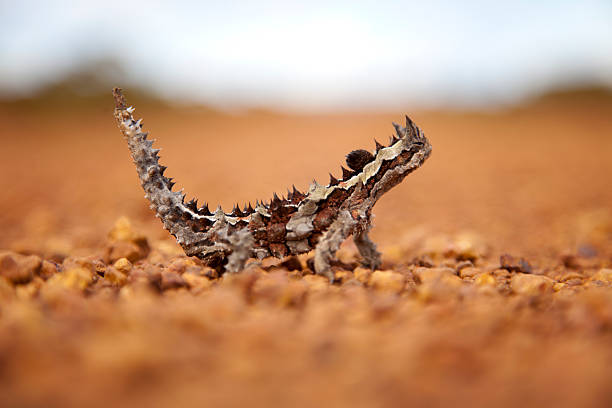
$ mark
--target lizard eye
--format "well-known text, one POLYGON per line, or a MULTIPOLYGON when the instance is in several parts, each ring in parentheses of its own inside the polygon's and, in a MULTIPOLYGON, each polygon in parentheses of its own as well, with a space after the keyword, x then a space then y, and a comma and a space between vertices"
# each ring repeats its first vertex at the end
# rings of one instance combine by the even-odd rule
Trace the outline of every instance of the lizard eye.
POLYGON ((349 168, 357 172, 361 171, 366 164, 374 160, 374 156, 371 152, 364 150, 356 150, 349 153, 346 157, 346 162, 349 168))

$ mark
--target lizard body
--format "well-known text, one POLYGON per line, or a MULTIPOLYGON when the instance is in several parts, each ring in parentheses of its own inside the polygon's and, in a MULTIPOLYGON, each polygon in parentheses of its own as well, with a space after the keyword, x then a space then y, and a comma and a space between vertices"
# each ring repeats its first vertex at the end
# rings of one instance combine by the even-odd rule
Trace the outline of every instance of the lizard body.
POLYGON ((196 199, 185 203, 185 195, 179 191, 172 191, 173 181, 164 176, 165 167, 159 164, 159 150, 153 148, 153 142, 147 139, 148 134, 142 130, 141 120, 135 120, 119 88, 112 90, 115 100, 115 119, 127 142, 147 199, 166 229, 172 234, 188 256, 196 256, 211 266, 229 272, 240 272, 249 258, 261 259, 271 256, 282 258, 315 250, 314 261, 315 273, 335 279, 330 264, 342 242, 351 234, 363 260, 363 264, 374 269, 381 265, 380 254, 367 234, 371 226, 371 209, 383 194, 398 184, 411 172, 421 166, 431 153, 431 145, 420 129, 406 116, 406 127, 393 123, 397 135, 393 136, 388 147, 377 143, 375 153, 364 150, 355 150, 348 154, 346 161, 349 169, 342 167, 343 176, 339 180, 330 174, 330 182, 326 187, 314 182, 304 194, 293 187, 286 198, 280 198, 275 194, 269 203, 257 202, 254 208, 250 205, 241 209, 237 206, 228 214, 219 207, 212 213, 206 205, 198 208, 196 199))

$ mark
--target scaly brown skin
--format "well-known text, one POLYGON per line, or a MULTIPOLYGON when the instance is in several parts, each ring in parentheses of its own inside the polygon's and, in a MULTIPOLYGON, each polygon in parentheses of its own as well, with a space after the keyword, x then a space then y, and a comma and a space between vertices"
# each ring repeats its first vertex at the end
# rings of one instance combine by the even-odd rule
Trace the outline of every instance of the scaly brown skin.
POLYGON ((152 147, 153 143, 142 130, 141 121, 133 118, 133 108, 128 107, 120 89, 116 88, 112 91, 115 99, 115 119, 127 142, 147 199, 167 230, 175 237, 187 255, 201 258, 211 266, 230 272, 240 272, 249 258, 282 257, 299 254, 315 250, 314 262, 315 272, 334 280, 334 275, 329 264, 342 242, 351 234, 363 260, 363 264, 374 269, 380 265, 380 254, 367 234, 371 224, 371 209, 381 196, 399 183, 411 172, 421 166, 431 153, 431 145, 420 129, 406 116, 406 127, 393 123, 397 134, 391 140, 389 146, 382 146, 377 141, 375 153, 357 149, 347 155, 347 169, 343 167, 341 180, 330 175, 330 183, 325 187, 314 182, 305 194, 293 188, 286 199, 276 196, 267 204, 257 202, 255 208, 250 205, 241 210, 236 206, 231 213, 224 213, 219 206, 213 214, 206 205, 198 208, 196 199, 185 203, 185 194, 171 191, 174 183, 164 175, 165 167, 159 164, 158 150, 152 147))

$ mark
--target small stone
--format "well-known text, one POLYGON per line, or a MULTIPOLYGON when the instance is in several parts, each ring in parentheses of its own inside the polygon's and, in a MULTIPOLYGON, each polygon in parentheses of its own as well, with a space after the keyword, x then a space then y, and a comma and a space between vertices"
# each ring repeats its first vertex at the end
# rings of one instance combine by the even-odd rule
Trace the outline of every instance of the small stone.
POLYGON ((194 293, 199 293, 211 287, 212 285, 211 280, 199 275, 188 273, 186 273, 181 276, 187 283, 194 293))
POLYGON ((277 303, 283 295, 283 293, 289 282, 287 271, 283 269, 277 269, 265 275, 256 277, 250 284, 251 287, 249 291, 254 300, 261 300, 273 303, 277 303))
POLYGON ((353 279, 353 275, 354 274, 349 271, 343 270, 336 270, 334 271, 335 281, 342 283, 343 283, 351 279, 353 279))
POLYGON ((303 268, 302 263, 301 263, 299 258, 295 256, 292 256, 288 257, 280 263, 280 266, 283 267, 289 271, 301 271, 303 268))
POLYGON ((65 258, 73 251, 74 247, 74 243, 69 240, 65 238, 53 237, 49 237, 45 243, 45 252, 48 256, 49 260, 58 263, 62 263, 65 258))
POLYGON ((47 281, 49 286, 59 286, 67 289, 76 290, 84 290, 92 281, 92 273, 84 268, 74 268, 54 275, 47 281))
POLYGON ((188 269, 193 268, 200 269, 199 265, 191 258, 183 256, 181 256, 170 261, 168 266, 168 270, 181 274, 185 273, 188 269))
POLYGON ((492 297, 500 296, 500 291, 497 284, 493 285, 483 284, 485 285, 475 285, 476 291, 479 295, 483 295, 487 296, 492 297))
POLYGON ((121 258, 125 258, 133 263, 141 259, 144 259, 148 254, 148 244, 145 249, 145 247, 129 241, 120 241, 113 243, 107 247, 107 257, 109 262, 113 263, 121 258))
POLYGON ((405 284, 405 280, 403 275, 392 271, 379 271, 377 270, 371 274, 368 284, 376 290, 393 293, 400 293, 403 289, 405 284))
POLYGON ((439 281, 451 288, 457 289, 463 286, 463 281, 458 276, 449 274, 443 274, 442 276, 441 274, 439 281))
POLYGON ((483 286, 487 285, 492 286, 496 285, 497 281, 496 280, 491 274, 487 273, 482 273, 475 277, 474 283, 479 286, 483 286))
POLYGON ((373 271, 371 269, 362 267, 358 267, 353 271, 354 277, 355 279, 364 284, 365 284, 369 281, 370 275, 371 275, 373 271))
POLYGON ((343 282, 343 288, 351 287, 355 286, 362 287, 364 286, 364 284, 353 277, 353 278, 347 280, 343 282))
POLYGON ((132 269, 132 267, 133 267, 131 262, 126 258, 120 258, 114 263, 113 267, 118 271, 127 276, 132 269))
POLYGON ((462 232, 454 237, 450 237, 445 235, 429 236, 424 239, 423 250, 426 254, 436 257, 442 256, 459 260, 468 260, 473 261, 485 255, 488 250, 482 239, 476 234, 468 232, 462 232))
POLYGON ((38 273, 42 265, 42 261, 41 258, 35 255, 30 255, 28 256, 24 256, 22 260, 21 267, 31 272, 33 275, 38 273))
POLYGON ((299 279, 304 275, 304 271, 298 270, 288 271, 288 277, 295 280, 299 279))
POLYGON ((497 278, 495 279, 501 280, 510 278, 511 276, 510 272, 505 269, 496 269, 492 271, 491 274, 497 278))
POLYGON ((511 255, 507 254, 500 255, 500 267, 509 271, 520 272, 529 274, 532 273, 532 268, 530 264, 523 258, 516 258, 511 255))
POLYGON ((90 256, 88 257, 68 257, 64 259, 62 266, 64 270, 74 269, 79 268, 86 269, 92 273, 100 276, 104 276, 106 265, 102 259, 102 258, 94 256, 90 256))
POLYGON ((109 282, 115 285, 122 286, 127 282, 127 278, 125 274, 114 267, 108 267, 105 272, 104 279, 109 282))
POLYGON ((326 290, 330 286, 328 278, 320 275, 306 275, 303 277, 303 281, 308 284, 309 291, 319 291, 326 290))
POLYGON ((114 241, 129 241, 133 239, 135 235, 130 220, 126 217, 120 217, 115 223, 113 227, 109 232, 108 236, 109 240, 114 241))
POLYGON ((471 278, 483 272, 480 268, 470 267, 466 267, 459 270, 459 276, 462 278, 471 278))
POLYGON ((529 295, 537 295, 552 292, 554 281, 546 276, 518 273, 511 278, 511 287, 514 292, 518 294, 529 295))
POLYGON ((596 273, 592 276, 590 280, 593 281, 600 281, 608 284, 612 284, 612 269, 606 268, 602 268, 596 273))
MULTIPOLYGON (((206 266, 205 266, 200 269, 199 268, 198 275, 201 276, 206 277, 210 279, 217 279, 219 278, 219 274, 216 269, 206 266)), ((254 268, 255 270, 260 271, 266 272, 266 271, 260 268, 254 268)), ((185 272, 189 273, 194 269, 190 269, 185 272)))
POLYGON ((584 258, 591 258, 596 257, 598 253, 597 249, 593 246, 589 244, 583 244, 578 247, 577 251, 577 255, 584 258))
POLYGON ((44 281, 40 277, 36 276, 29 283, 24 285, 20 285, 16 287, 16 292, 17 298, 24 300, 28 300, 33 298, 38 292, 44 283, 44 281))
POLYGON ((26 256, 10 252, 4 252, 0 254, 0 276, 4 276, 6 279, 14 284, 25 284, 31 281, 36 273, 41 269, 41 259, 37 256, 34 255, 26 256))
POLYGON ((441 273, 437 278, 424 281, 421 285, 417 286, 416 291, 417 299, 423 302, 428 302, 437 299, 447 299, 455 297, 460 293, 460 290, 463 286, 463 281, 458 276, 445 273, 441 273))
POLYGON ((38 274, 42 279, 46 280, 50 278, 59 271, 59 266, 53 262, 45 260, 43 260, 39 271, 38 274))
POLYGON ((512 294, 512 290, 511 285, 509 281, 501 281, 500 283, 499 279, 496 288, 500 295, 508 296, 512 294))
POLYGON ((455 270, 451 268, 447 268, 443 267, 439 268, 431 268, 417 267, 414 271, 414 275, 418 278, 421 283, 429 282, 439 280, 441 276, 446 275, 451 275, 455 276, 455 270))
POLYGON ((581 282, 584 277, 583 275, 577 272, 573 271, 564 274, 557 280, 560 282, 576 281, 577 280, 581 282))
POLYGON ((109 241, 106 250, 106 258, 109 263, 113 263, 122 258, 126 258, 133 263, 148 256, 150 252, 150 247, 146 238, 134 232, 128 218, 121 217, 115 224, 109 233, 109 241))
POLYGON ((458 269, 456 267, 457 264, 455 259, 444 259, 439 265, 439 267, 455 269, 454 270, 458 269))
POLYGON ((600 280, 590 280, 584 283, 584 288, 600 288, 606 286, 610 284, 604 282, 600 280))
POLYGON ((561 290, 567 286, 565 283, 559 282, 557 282, 553 284, 553 291, 557 292, 561 290))
POLYGON ((560 255, 561 261, 564 267, 572 269, 577 269, 580 267, 580 263, 577 256, 575 254, 571 253, 564 253, 560 255))
POLYGON ((474 266, 472 262, 473 261, 467 260, 462 260, 464 261, 460 261, 455 267, 455 268, 457 271, 458 272, 465 268, 474 266))
POLYGON ((290 281, 283 289, 281 295, 278 299, 279 306, 286 307, 299 307, 304 305, 306 299, 308 288, 307 284, 302 281, 290 281))
POLYGON ((161 274, 161 281, 159 286, 161 290, 176 289, 176 288, 187 287, 188 285, 184 278, 180 275, 178 273, 167 270, 163 270, 161 274))
POLYGON ((485 255, 487 251, 486 246, 482 238, 473 233, 465 232, 457 235, 452 244, 453 251, 457 259, 473 261, 485 255))
POLYGON ((435 264, 431 257, 427 255, 424 255, 417 258, 413 259, 412 264, 418 266, 430 268, 435 266, 435 264))

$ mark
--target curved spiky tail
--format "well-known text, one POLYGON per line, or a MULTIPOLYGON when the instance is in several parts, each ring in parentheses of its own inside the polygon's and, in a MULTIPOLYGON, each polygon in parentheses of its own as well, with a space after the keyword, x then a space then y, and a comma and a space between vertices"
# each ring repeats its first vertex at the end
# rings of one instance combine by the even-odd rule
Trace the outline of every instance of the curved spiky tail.
POLYGON ((142 119, 135 120, 132 115, 134 109, 127 105, 120 88, 114 88, 113 93, 115 104, 114 116, 121 131, 127 142, 143 188, 152 208, 161 220, 165 228, 173 235, 188 254, 199 249, 200 243, 205 242, 208 238, 201 228, 194 228, 194 221, 206 221, 204 217, 190 209, 184 202, 185 195, 180 191, 172 192, 173 180, 164 176, 165 166, 159 165, 159 149, 153 148, 153 141, 147 139, 149 133, 142 131, 142 119))

